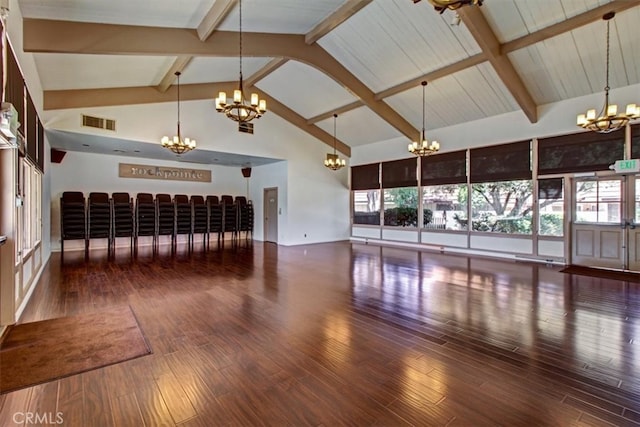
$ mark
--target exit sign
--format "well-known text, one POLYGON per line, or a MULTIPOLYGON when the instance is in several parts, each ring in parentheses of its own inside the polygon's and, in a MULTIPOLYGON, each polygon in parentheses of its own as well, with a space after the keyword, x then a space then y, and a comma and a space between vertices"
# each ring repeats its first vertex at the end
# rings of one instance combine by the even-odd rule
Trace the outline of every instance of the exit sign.
POLYGON ((626 160, 619 160, 614 163, 610 169, 612 169, 617 173, 635 173, 640 172, 640 159, 628 159, 626 160))

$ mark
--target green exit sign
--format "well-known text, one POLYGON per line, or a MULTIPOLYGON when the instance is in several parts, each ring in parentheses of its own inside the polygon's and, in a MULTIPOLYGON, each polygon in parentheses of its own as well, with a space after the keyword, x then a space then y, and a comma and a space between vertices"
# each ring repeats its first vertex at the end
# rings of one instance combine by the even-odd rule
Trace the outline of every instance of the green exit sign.
POLYGON ((617 173, 633 173, 640 172, 640 161, 637 159, 627 159, 625 160, 619 160, 615 162, 612 169, 617 173))

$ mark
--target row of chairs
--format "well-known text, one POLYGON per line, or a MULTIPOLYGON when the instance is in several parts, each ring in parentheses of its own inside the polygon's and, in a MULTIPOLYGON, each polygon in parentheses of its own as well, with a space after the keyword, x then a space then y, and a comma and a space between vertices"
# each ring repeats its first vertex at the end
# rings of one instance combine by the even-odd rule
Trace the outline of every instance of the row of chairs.
POLYGON ((152 236, 154 248, 158 243, 160 236, 170 236, 172 245, 176 244, 178 235, 188 235, 189 247, 193 245, 195 235, 202 234, 204 244, 209 244, 210 234, 217 234, 218 243, 224 239, 224 233, 230 233, 233 239, 239 238, 242 231, 246 238, 252 237, 254 220, 253 205, 243 196, 224 195, 220 197, 213 195, 204 196, 196 195, 191 196, 160 194, 138 193, 134 199, 127 193, 115 193, 91 192, 86 199, 83 192, 68 191, 63 193, 60 201, 61 249, 64 253, 64 240, 85 240, 85 250, 89 250, 90 239, 107 239, 109 251, 117 238, 128 237, 131 245, 137 248, 139 236, 152 236))

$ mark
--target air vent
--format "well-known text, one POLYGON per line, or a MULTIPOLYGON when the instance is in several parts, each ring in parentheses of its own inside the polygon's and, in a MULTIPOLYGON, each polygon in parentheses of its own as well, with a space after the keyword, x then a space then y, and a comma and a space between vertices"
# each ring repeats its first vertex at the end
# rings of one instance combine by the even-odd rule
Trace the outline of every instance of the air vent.
POLYGON ((82 115, 82 126, 90 127, 115 131, 115 120, 102 118, 93 116, 82 115))

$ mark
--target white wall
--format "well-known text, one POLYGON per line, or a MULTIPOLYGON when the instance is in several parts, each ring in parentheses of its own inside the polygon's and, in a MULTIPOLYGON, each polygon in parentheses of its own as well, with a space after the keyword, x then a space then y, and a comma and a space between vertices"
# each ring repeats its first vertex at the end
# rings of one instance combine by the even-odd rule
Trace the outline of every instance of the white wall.
MULTIPOLYGON (((323 163, 326 153, 332 149, 274 114, 267 114, 255 122, 255 135, 238 133, 236 123, 217 113, 212 101, 181 102, 183 135, 195 138, 198 142, 198 150, 212 150, 280 159, 284 161, 253 168, 250 180, 250 196, 256 208, 254 237, 262 240, 262 200, 264 188, 278 187, 279 203, 282 213, 279 217, 279 244, 291 245, 349 239, 350 234, 348 168, 334 172, 324 167, 323 163)), ((131 139, 157 145, 161 135, 175 133, 175 103, 65 110, 46 112, 46 127, 69 131, 102 134, 124 139, 131 139), (118 131, 114 134, 106 131, 81 128, 80 117, 82 113, 115 119, 118 131)), ((59 192, 71 189, 78 167, 85 173, 101 172, 89 191, 113 191, 113 181, 117 172, 117 162, 142 163, 139 159, 116 156, 99 156, 68 152, 61 167, 52 165, 52 205, 58 203, 59 192)), ((246 195, 246 182, 236 166, 231 174, 233 181, 225 181, 225 185, 233 183, 235 190, 229 194, 246 195)), ((141 184, 128 184, 126 191, 131 193, 141 191, 156 192, 141 184)), ((202 168, 206 165, 170 162, 171 166, 202 168)), ((149 161, 153 164, 165 164, 157 161, 149 161)), ((55 227, 57 218, 51 218, 55 227)))
POLYGON ((237 196, 246 195, 246 183, 238 167, 211 166, 141 159, 114 155, 103 155, 75 152, 67 152, 61 164, 51 164, 50 168, 51 184, 51 232, 52 250, 60 250, 60 222, 59 201, 64 191, 82 191, 87 198, 90 192, 105 192, 110 194, 114 192, 127 192, 134 198, 137 193, 142 192, 154 194, 161 193, 195 195, 221 195, 226 194, 237 196), (118 177, 118 163, 128 163, 187 168, 204 169, 212 171, 212 183, 155 180, 118 177))
POLYGON ((287 202, 288 196, 287 192, 288 184, 288 167, 287 162, 279 162, 252 169, 252 174, 249 180, 249 193, 254 204, 254 214, 255 218, 254 229, 254 239, 264 241, 264 189, 269 188, 278 188, 278 205, 282 212, 278 216, 278 242, 283 242, 288 221, 288 215, 287 202))

